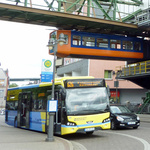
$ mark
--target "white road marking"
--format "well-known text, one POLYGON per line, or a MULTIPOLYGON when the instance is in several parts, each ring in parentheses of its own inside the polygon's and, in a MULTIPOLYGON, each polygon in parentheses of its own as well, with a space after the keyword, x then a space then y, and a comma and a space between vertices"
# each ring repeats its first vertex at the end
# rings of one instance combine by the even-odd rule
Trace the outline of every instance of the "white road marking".
POLYGON ((104 131, 105 133, 116 134, 129 137, 137 140, 141 142, 144 146, 144 150, 150 150, 150 144, 145 140, 141 138, 140 138, 130 135, 120 133, 116 133, 107 131, 104 131))

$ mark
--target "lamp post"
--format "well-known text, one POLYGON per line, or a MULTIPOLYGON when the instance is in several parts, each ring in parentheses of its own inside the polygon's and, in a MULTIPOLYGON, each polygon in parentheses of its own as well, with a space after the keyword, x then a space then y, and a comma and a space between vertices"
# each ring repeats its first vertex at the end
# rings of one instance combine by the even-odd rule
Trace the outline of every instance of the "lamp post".
MULTIPOLYGON (((53 48, 54 54, 53 69, 53 74, 52 85, 52 89, 51 100, 54 100, 54 96, 55 84, 55 70, 56 58, 57 46, 58 44, 62 46, 66 41, 65 40, 64 34, 62 32, 59 36, 59 39, 58 40, 50 39, 47 46, 48 46, 49 50, 52 50, 53 48)), ((53 112, 49 112, 49 121, 48 130, 48 134, 46 140, 47 141, 54 141, 53 135, 54 123, 54 117, 55 113, 53 112)))

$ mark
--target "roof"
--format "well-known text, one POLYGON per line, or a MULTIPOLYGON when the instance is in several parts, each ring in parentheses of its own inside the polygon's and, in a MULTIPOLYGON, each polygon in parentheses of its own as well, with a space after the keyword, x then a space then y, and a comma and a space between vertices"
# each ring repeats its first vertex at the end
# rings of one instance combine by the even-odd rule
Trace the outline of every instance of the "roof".
MULTIPOLYGON (((32 88, 43 87, 48 86, 52 86, 52 82, 41 82, 40 84, 36 84, 28 85, 20 87, 9 88, 8 91, 13 90, 23 89, 32 88)), ((75 76, 73 77, 69 77, 55 78, 55 85, 60 85, 64 86, 63 80, 64 82, 64 80, 73 79, 90 79, 95 77, 89 76, 75 76)))

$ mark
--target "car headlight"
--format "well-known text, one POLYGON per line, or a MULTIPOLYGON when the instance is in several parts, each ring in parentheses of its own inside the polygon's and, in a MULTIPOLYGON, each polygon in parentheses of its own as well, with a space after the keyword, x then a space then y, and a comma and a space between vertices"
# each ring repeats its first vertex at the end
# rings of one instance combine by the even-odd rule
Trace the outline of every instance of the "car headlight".
POLYGON ((118 121, 124 121, 124 119, 122 117, 118 116, 116 117, 118 121))
POLYGON ((137 120, 141 120, 140 119, 137 115, 137 120))

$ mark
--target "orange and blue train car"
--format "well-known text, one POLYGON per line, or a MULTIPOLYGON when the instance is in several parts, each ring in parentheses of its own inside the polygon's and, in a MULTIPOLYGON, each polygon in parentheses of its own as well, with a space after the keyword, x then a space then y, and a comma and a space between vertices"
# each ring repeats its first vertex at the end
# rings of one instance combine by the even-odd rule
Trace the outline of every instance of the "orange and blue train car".
MULTIPOLYGON (((71 30, 56 30, 51 33, 50 34, 50 38, 54 40, 58 39, 60 34, 63 33, 65 37, 65 44, 61 46, 62 45, 57 44, 57 50, 56 55, 59 57, 72 57, 77 58, 75 57, 82 58, 100 59, 119 60, 140 60, 144 58, 143 49, 143 42, 144 42, 143 38, 132 37, 116 35, 110 35, 94 33, 83 32, 71 30)), ((49 50, 49 54, 53 54, 54 50, 49 50)))

